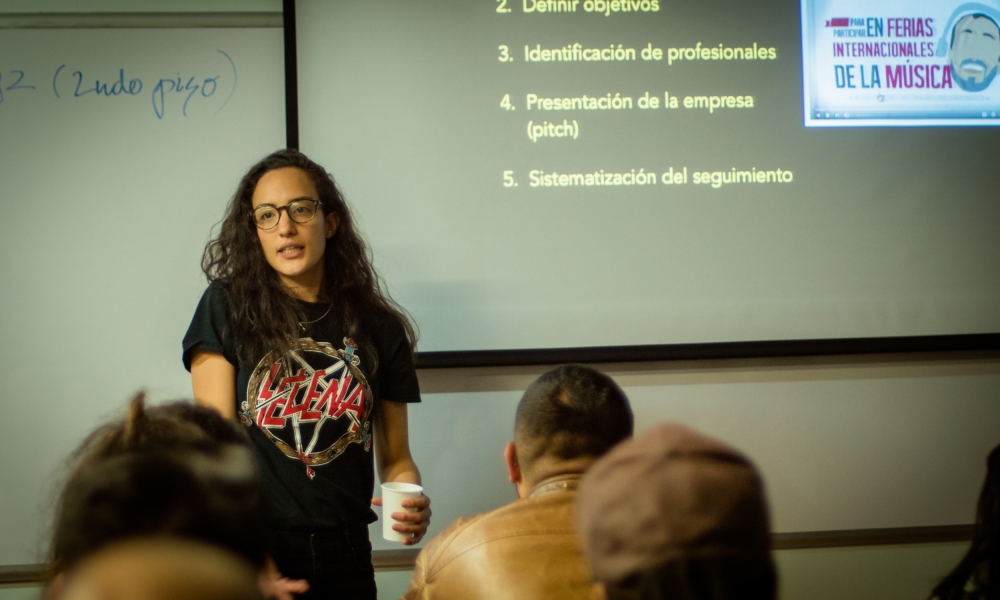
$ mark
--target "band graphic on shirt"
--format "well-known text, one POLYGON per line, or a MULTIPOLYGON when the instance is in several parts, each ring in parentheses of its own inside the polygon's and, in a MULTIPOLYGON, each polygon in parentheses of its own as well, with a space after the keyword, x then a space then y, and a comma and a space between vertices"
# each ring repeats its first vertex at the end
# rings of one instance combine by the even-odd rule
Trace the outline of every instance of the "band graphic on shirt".
POLYGON ((294 365, 287 365, 279 350, 272 351, 257 364, 248 384, 246 399, 242 404, 240 418, 245 425, 257 427, 267 435, 285 455, 303 462, 310 477, 315 475, 311 467, 329 463, 342 454, 351 443, 363 444, 365 452, 371 449, 371 389, 362 371, 356 345, 352 339, 344 338, 344 349, 340 350, 325 342, 316 342, 309 338, 299 338, 292 347, 291 357, 294 365))

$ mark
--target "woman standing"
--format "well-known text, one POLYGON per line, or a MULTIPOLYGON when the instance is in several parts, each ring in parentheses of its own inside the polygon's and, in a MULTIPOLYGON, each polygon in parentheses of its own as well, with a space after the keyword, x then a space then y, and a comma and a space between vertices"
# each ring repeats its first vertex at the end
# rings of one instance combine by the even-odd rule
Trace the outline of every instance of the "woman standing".
MULTIPOLYGON (((374 449, 380 480, 420 483, 420 474, 411 456, 408 443, 407 404, 421 400, 413 363, 414 329, 400 308, 388 297, 371 265, 368 249, 356 231, 344 199, 327 171, 296 150, 282 150, 263 159, 244 176, 229 206, 218 236, 207 244, 202 264, 210 284, 199 304, 183 343, 183 361, 191 373, 195 399, 246 425, 259 458, 266 497, 271 506, 276 533, 272 555, 284 576, 310 581, 309 598, 377 598, 367 525, 376 519, 372 509, 374 449)), ((406 544, 416 544, 426 532, 431 513, 427 496, 404 502, 418 512, 393 514, 395 530, 414 535, 406 544)))

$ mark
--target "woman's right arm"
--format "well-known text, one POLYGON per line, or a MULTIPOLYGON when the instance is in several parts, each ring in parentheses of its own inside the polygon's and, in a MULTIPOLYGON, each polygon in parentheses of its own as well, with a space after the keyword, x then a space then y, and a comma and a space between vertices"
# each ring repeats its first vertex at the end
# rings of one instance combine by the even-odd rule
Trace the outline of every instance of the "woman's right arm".
POLYGON ((196 350, 192 359, 190 368, 194 398, 197 404, 213 408, 225 417, 231 419, 236 419, 235 394, 235 383, 236 375, 235 368, 222 354, 196 350))

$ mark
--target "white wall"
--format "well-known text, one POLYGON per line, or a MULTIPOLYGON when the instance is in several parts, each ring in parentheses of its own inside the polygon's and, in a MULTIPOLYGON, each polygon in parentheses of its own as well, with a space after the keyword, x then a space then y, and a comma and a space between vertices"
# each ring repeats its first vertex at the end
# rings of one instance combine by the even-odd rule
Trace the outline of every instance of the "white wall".
POLYGON ((828 548, 776 551, 775 558, 779 573, 780 597, 785 600, 923 600, 929 596, 930 591, 958 562, 969 547, 964 543, 828 548))
MULTIPOLYGON (((737 446, 757 462, 767 482, 775 532, 965 524, 973 522, 974 504, 985 473, 985 456, 1000 440, 1000 362, 996 354, 963 354, 856 356, 597 365, 621 383, 633 404, 637 431, 663 420, 681 421, 737 446)), ((426 370, 419 373, 425 402, 410 410, 411 445, 435 510, 433 532, 459 516, 486 510, 510 501, 515 495, 506 479, 500 452, 512 433, 514 409, 522 391, 545 367, 426 370)), ((377 539, 375 547, 391 547, 377 539)))

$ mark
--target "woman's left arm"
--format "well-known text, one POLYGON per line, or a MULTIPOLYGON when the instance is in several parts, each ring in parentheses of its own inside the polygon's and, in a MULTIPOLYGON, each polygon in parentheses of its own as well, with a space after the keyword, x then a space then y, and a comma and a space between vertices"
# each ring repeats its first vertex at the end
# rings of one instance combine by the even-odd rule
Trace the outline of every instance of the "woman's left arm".
MULTIPOLYGON (((380 481, 385 482, 393 481, 420 484, 421 480, 419 471, 410 453, 408 438, 407 404, 383 400, 376 415, 374 431, 375 457, 380 481)), ((407 499, 402 502, 403 508, 416 508, 418 512, 397 512, 390 516, 398 522, 393 525, 393 529, 400 532, 413 534, 413 538, 403 541, 404 545, 412 545, 418 543, 425 535, 431 518, 430 499, 425 494, 417 498, 407 499)), ((372 504, 381 505, 381 498, 374 498, 372 504)))

